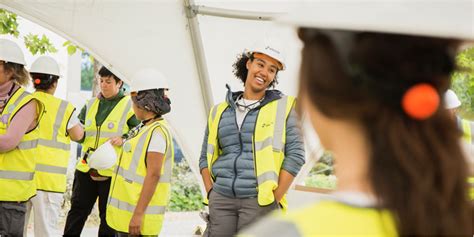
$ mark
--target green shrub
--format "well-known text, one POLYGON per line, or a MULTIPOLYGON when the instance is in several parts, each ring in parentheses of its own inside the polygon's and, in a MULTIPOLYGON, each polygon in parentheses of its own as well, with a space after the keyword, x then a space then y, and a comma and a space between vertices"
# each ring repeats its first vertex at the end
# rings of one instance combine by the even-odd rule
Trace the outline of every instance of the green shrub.
POLYGON ((306 177, 305 182, 305 186, 312 187, 330 189, 335 189, 337 184, 337 179, 334 175, 330 175, 316 174, 317 175, 313 175, 306 177))
POLYGON ((463 117, 467 119, 474 120, 474 47, 466 49, 460 53, 457 57, 457 62, 461 69, 452 75, 452 89, 455 91, 462 103, 460 114, 463 117))
POLYGON ((179 163, 176 163, 173 169, 171 188, 171 196, 170 203, 168 207, 169 211, 194 211, 199 210, 203 208, 201 191, 199 186, 194 175, 186 162, 183 161, 179 163))

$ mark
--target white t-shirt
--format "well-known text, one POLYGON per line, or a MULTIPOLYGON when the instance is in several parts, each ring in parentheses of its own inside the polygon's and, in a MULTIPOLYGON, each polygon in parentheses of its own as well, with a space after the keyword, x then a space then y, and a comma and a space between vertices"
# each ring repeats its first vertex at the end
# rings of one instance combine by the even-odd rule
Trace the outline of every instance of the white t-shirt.
POLYGON ((255 108, 260 104, 259 100, 251 100, 243 99, 243 97, 239 97, 241 98, 237 100, 236 105, 236 116, 237 124, 240 131, 244 119, 247 114, 251 109, 255 108), (247 106, 249 107, 244 107, 247 106))
MULTIPOLYGON (((165 154, 166 150, 166 140, 164 136, 159 129, 155 129, 153 132, 152 137, 151 137, 147 152, 157 152, 163 154, 165 154)), ((142 129, 146 129, 146 126, 142 128, 142 129)))

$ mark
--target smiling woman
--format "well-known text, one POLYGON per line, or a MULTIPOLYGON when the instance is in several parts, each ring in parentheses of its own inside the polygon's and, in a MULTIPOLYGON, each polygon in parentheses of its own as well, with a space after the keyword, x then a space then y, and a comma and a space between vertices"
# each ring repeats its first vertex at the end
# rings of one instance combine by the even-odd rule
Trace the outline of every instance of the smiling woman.
POLYGON ((304 150, 294 111, 295 101, 294 97, 284 95, 278 90, 268 89, 275 85, 277 73, 285 68, 285 61, 281 48, 276 47, 274 42, 259 42, 250 50, 241 55, 234 64, 234 75, 244 83, 244 91, 232 92, 229 86, 226 101, 211 108, 208 125, 205 134, 200 159, 200 165, 201 173, 208 195, 210 207, 208 231, 211 236, 230 236, 275 209, 287 209, 287 204, 285 194, 294 178, 304 163, 304 150))

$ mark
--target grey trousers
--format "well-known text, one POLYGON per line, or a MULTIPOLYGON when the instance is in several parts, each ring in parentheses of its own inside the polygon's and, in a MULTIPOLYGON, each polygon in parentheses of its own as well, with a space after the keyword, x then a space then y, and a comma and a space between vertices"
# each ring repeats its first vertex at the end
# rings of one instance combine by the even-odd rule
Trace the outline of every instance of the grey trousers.
POLYGON ((279 208, 279 206, 276 202, 268 206, 261 207, 258 203, 257 198, 248 198, 244 199, 234 198, 229 198, 222 195, 211 190, 209 197, 209 224, 208 228, 209 232, 209 236, 213 237, 222 236, 233 236, 247 226, 270 212, 279 208))
POLYGON ((25 201, 21 203, 11 202, 0 202, 0 236, 23 237, 23 232, 25 223, 26 205, 25 201))

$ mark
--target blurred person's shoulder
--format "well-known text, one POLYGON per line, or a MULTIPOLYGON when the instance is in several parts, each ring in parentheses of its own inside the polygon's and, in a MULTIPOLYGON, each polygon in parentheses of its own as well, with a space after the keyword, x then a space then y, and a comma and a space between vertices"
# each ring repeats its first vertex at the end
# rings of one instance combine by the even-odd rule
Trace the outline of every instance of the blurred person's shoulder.
POLYGON ((356 235, 365 236, 396 236, 396 229, 393 217, 388 211, 371 207, 367 207, 354 205, 335 200, 328 199, 319 201, 303 208, 295 210, 285 214, 281 213, 274 213, 270 216, 259 221, 238 235, 241 236, 326 236, 330 235, 347 236, 352 236, 356 235))

